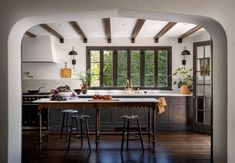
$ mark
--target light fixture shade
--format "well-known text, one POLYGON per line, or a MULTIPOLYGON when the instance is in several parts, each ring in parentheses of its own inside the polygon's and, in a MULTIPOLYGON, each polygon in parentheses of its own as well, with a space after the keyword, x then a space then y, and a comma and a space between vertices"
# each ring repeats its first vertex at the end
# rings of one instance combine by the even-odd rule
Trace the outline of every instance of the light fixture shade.
POLYGON ((190 50, 189 52, 186 48, 186 46, 183 51, 182 50, 181 55, 190 55, 190 50))
POLYGON ((72 47, 72 51, 69 52, 69 55, 78 55, 76 51, 74 51, 74 47, 72 47))

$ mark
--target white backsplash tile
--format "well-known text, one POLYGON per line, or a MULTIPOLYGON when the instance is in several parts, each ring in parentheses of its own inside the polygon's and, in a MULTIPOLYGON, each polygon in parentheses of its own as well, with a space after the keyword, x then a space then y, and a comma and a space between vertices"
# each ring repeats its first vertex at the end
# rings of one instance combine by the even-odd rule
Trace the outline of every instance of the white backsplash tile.
POLYGON ((41 92, 50 92, 52 88, 53 89, 54 89, 60 86, 67 85, 73 90, 74 89, 80 88, 81 81, 77 79, 69 79, 53 80, 37 80, 33 79, 31 80, 22 80, 22 92, 27 92, 27 90, 32 90, 39 89, 41 87, 46 87, 41 89, 41 92))

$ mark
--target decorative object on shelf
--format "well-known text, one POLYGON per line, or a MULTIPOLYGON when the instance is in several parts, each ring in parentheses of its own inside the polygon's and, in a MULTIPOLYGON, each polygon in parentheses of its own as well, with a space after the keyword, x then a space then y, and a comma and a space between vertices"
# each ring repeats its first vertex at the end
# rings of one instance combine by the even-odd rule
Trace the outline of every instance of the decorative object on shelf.
POLYGON ((186 60, 185 56, 188 55, 190 55, 190 53, 186 48, 185 46, 184 49, 181 53, 182 56, 183 54, 184 58, 182 61, 182 65, 185 66, 186 64, 186 60))
POLYGON ((180 87, 180 93, 184 94, 188 94, 191 93, 192 89, 193 78, 192 73, 192 68, 188 69, 184 68, 186 67, 184 66, 177 68, 173 74, 172 76, 176 76, 177 78, 174 82, 175 85, 176 83, 179 89, 180 87))
POLYGON ((90 83, 90 70, 89 69, 86 71, 80 71, 78 75, 78 76, 82 83, 80 86, 81 86, 82 92, 83 94, 87 94, 88 86, 89 81, 90 83))
POLYGON ((62 68, 60 72, 61 76, 61 78, 71 78, 71 69, 69 68, 67 68, 67 62, 65 62, 65 68, 62 68))
POLYGON ((74 57, 76 55, 78 55, 76 51, 75 52, 74 47, 72 47, 72 51, 68 52, 70 53, 68 54, 73 56, 72 62, 73 68, 74 69, 75 64, 76 66, 76 61, 74 57))

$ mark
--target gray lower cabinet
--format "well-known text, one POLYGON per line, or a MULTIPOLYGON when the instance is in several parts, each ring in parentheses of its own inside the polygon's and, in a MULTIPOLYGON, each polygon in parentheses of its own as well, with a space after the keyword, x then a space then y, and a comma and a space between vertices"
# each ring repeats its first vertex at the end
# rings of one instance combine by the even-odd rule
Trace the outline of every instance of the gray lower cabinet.
MULTIPOLYGON (((165 98, 167 102, 166 111, 161 114, 156 114, 156 130, 190 130, 191 128, 193 116, 192 105, 192 97, 188 96, 167 96, 165 98)), ((149 108, 130 108, 116 107, 114 108, 104 108, 100 109, 100 125, 102 131, 113 131, 115 130, 120 131, 123 126, 123 121, 121 118, 122 115, 127 115, 134 114, 140 116, 140 123, 142 128, 145 129, 147 128, 148 116, 149 108)), ((49 110, 49 128, 60 128, 62 121, 62 115, 61 110, 49 110)), ((85 114, 90 115, 89 121, 89 125, 92 131, 95 129, 95 109, 81 109, 78 114, 85 114)), ((136 122, 131 122, 132 127, 136 127, 136 122)))

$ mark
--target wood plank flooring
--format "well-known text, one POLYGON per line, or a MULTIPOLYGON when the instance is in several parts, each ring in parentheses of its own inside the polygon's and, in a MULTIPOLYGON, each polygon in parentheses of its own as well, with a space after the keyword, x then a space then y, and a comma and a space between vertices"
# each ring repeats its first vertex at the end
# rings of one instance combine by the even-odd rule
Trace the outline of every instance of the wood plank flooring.
POLYGON ((149 145, 148 146, 147 136, 144 136, 144 143, 145 151, 146 152, 142 153, 141 146, 139 141, 131 141, 129 144, 129 150, 126 150, 126 146, 124 146, 124 150, 122 154, 120 152, 121 139, 121 135, 102 135, 100 140, 99 149, 96 153, 95 146, 95 139, 94 135, 91 135, 92 150, 90 154, 86 139, 84 139, 84 144, 82 149, 80 146, 80 141, 77 137, 72 139, 70 151, 66 153, 67 146, 66 139, 64 135, 61 139, 59 135, 52 135, 48 136, 47 142, 44 142, 40 150, 38 142, 38 132, 32 131, 23 131, 22 159, 22 163, 63 163, 67 162, 72 163, 83 163, 87 162, 94 163, 156 163, 154 162, 163 163, 207 163, 211 162, 211 139, 209 135, 196 133, 192 132, 157 132, 157 141, 156 152, 152 152, 149 145))

